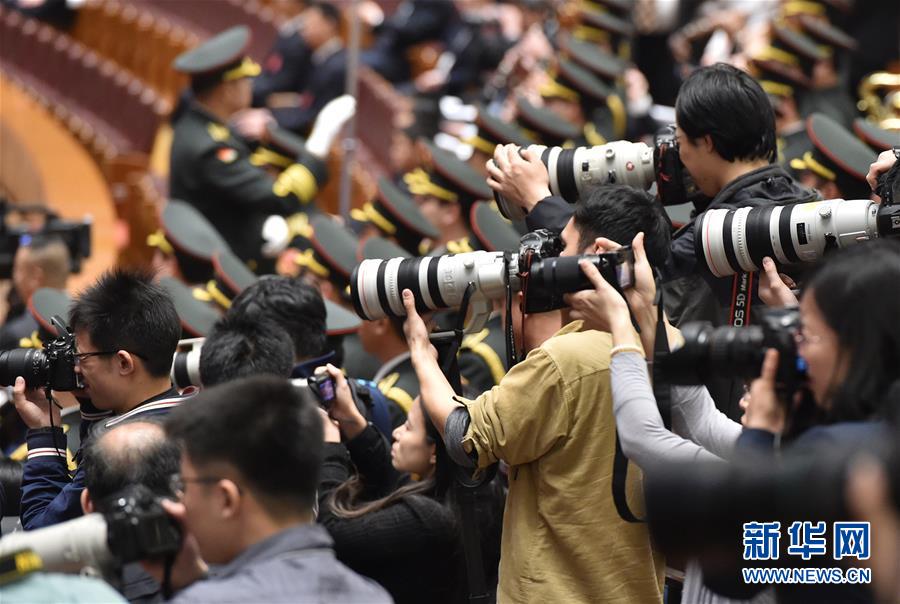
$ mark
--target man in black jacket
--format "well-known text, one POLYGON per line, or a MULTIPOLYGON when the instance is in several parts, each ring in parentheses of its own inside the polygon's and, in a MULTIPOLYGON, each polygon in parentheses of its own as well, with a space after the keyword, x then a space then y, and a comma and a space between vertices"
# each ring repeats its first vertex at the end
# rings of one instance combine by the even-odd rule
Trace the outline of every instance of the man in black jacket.
MULTIPOLYGON (((817 200, 818 193, 800 186, 776 161, 774 113, 764 91, 749 75, 729 65, 718 64, 696 70, 683 84, 676 102, 677 137, 681 161, 702 193, 712 201, 696 209, 696 214, 711 209, 730 209, 771 206, 817 200)), ((716 325, 745 325, 753 319, 749 312, 759 304, 754 273, 744 273, 726 278, 715 278, 695 251, 696 219, 674 234, 671 246, 672 260, 666 271, 665 306, 670 317, 676 324, 704 319, 716 325)), ((489 168, 489 185, 509 200, 513 200, 529 213, 526 218, 529 228, 562 228, 574 209, 561 198, 550 195, 547 177, 539 158, 526 151, 522 157, 506 148, 499 147, 489 168)), ((739 401, 742 384, 728 380, 726 384, 707 384, 720 408, 734 418, 740 417, 739 401)))

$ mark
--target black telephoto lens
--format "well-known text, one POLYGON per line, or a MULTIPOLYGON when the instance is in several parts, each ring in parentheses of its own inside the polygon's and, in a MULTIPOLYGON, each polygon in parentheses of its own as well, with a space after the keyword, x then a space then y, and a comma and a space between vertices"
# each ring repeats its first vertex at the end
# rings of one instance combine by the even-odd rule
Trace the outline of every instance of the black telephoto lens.
POLYGON ((660 362, 664 377, 669 384, 688 385, 705 383, 710 376, 758 377, 765 349, 764 344, 764 332, 760 326, 714 328, 709 322, 692 322, 684 325, 682 332, 684 340, 683 346, 667 354, 660 362))
POLYGON ((25 379, 27 387, 32 388, 45 386, 48 382, 49 363, 45 351, 41 349, 19 348, 0 353, 0 385, 5 386, 14 385, 16 377, 21 376, 25 379))

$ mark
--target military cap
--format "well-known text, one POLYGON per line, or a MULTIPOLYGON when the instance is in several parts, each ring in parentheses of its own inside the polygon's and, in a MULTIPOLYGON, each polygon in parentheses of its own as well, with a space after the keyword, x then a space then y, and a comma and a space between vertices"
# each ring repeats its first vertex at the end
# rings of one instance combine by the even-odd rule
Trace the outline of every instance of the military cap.
POLYGON ((855 51, 858 47, 858 42, 851 36, 845 32, 833 26, 825 20, 809 15, 803 15, 798 17, 804 32, 817 42, 832 47, 839 48, 845 50, 855 51))
POLYGON ((751 58, 748 63, 752 74, 769 97, 781 98, 794 97, 798 91, 802 91, 810 88, 812 83, 809 77, 798 67, 773 59, 751 58))
POLYGON ((520 98, 517 102, 517 121, 523 129, 535 143, 550 146, 559 146, 578 137, 581 133, 578 127, 546 108, 533 105, 524 98, 520 98))
POLYGON ((257 76, 261 71, 260 67, 245 54, 249 45, 251 36, 249 28, 245 26, 236 26, 214 36, 192 49, 181 54, 175 59, 173 66, 176 71, 187 74, 195 81, 200 80, 208 82, 222 82, 257 76))
POLYGON ((879 152, 891 149, 894 145, 900 145, 900 132, 885 130, 862 118, 856 118, 853 123, 853 128, 858 137, 871 147, 879 152))
POLYGON ((351 210, 351 217, 355 220, 372 224, 386 236, 393 237, 405 249, 411 253, 416 254, 424 239, 436 239, 440 234, 421 212, 413 199, 387 178, 379 178, 376 195, 370 202, 365 203, 362 207, 351 210))
POLYGON ((494 203, 478 202, 472 206, 470 221, 473 233, 482 248, 487 251, 514 251, 518 249, 520 237, 514 226, 500 214, 494 203))
POLYGON ((815 63, 830 57, 831 53, 829 48, 820 46, 804 34, 789 28, 782 24, 772 24, 772 36, 769 46, 763 50, 760 58, 772 59, 798 67, 807 75, 811 76, 815 63))
POLYGON ((514 124, 502 120, 490 114, 484 106, 478 105, 475 123, 478 129, 476 134, 463 140, 463 142, 476 148, 487 155, 492 156, 497 145, 508 144, 515 144, 523 147, 531 144, 521 129, 514 124))
POLYGON ((357 263, 356 254, 358 239, 353 233, 333 219, 324 215, 313 216, 310 222, 312 229, 301 250, 293 259, 296 264, 318 276, 333 282, 342 291, 350 284, 350 276, 357 263))
POLYGON ((613 92, 608 86, 586 69, 568 60, 560 59, 552 77, 541 86, 540 92, 543 98, 559 98, 578 103, 589 109, 595 107, 597 103, 605 101, 613 92))
POLYGON ((620 58, 604 50, 600 47, 580 39, 569 33, 561 33, 560 38, 560 46, 569 57, 576 63, 589 70, 608 84, 612 84, 619 78, 623 76, 628 64, 620 58))
POLYGON ((410 258, 411 256, 408 252, 387 239, 377 236, 371 236, 361 243, 357 251, 357 257, 360 262, 367 259, 381 259, 385 260, 399 257, 410 258))
POLYGON ((448 152, 437 147, 429 141, 424 141, 431 158, 430 170, 419 168, 404 175, 403 179, 412 195, 429 195, 449 203, 462 203, 466 209, 475 201, 492 198, 492 191, 488 186, 484 177, 467 164, 448 152))
POLYGON ((181 323, 183 335, 188 338, 195 337, 205 337, 212 328, 215 323, 221 316, 213 307, 195 297, 191 288, 173 277, 162 277, 159 283, 169 294, 173 302, 181 323))
POLYGON ((250 163, 260 167, 271 166, 280 170, 284 169, 295 163, 305 150, 305 139, 273 122, 267 125, 267 140, 250 155, 250 163))
POLYGON ((613 48, 617 49, 622 41, 632 37, 634 33, 634 26, 628 21, 617 16, 610 12, 582 8, 580 12, 581 22, 573 31, 573 35, 577 38, 592 42, 602 42, 608 40, 613 48))
POLYGON ((780 6, 780 14, 785 17, 796 17, 804 15, 819 17, 825 17, 832 22, 836 22, 842 17, 846 16, 852 9, 854 4, 853 0, 790 0, 780 6))
POLYGON ((328 337, 341 336, 356 332, 359 328, 361 324, 361 319, 354 313, 327 299, 323 299, 325 304, 326 314, 326 332, 328 337))
POLYGON ((52 324, 51 320, 54 316, 58 316, 67 324, 72 301, 66 292, 54 288, 42 287, 35 291, 27 302, 28 310, 38 324, 38 331, 19 343, 21 348, 41 348, 49 341, 55 338, 59 335, 56 328, 52 324))
POLYGON ((250 270, 239 258, 229 251, 225 250, 219 250, 212 256, 213 278, 203 286, 194 288, 193 293, 195 298, 213 303, 220 309, 224 311, 230 308, 232 300, 242 291, 258 280, 257 275, 250 270))
POLYGON ((823 114, 815 113, 807 119, 806 130, 814 148, 801 157, 790 161, 790 166, 797 170, 809 170, 824 179, 835 183, 846 198, 868 198, 871 193, 866 177, 870 165, 876 158, 875 152, 865 145, 850 132, 831 118, 823 114))
POLYGON ((174 255, 184 278, 188 281, 194 283, 206 282, 212 275, 212 257, 218 251, 229 250, 229 246, 216 229, 194 206, 179 200, 169 200, 163 209, 161 219, 161 229, 147 237, 148 245, 160 249, 163 253, 174 255))

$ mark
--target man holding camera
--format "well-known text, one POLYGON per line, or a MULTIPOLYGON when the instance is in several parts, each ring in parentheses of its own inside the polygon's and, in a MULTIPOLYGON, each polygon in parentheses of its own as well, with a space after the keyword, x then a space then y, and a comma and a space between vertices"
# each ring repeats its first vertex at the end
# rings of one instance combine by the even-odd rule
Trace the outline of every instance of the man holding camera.
MULTIPOLYGON (((502 459, 509 465, 509 492, 504 520, 498 600, 518 602, 661 602, 664 569, 644 525, 623 518, 619 503, 634 511, 642 498, 634 466, 629 479, 617 486, 620 496, 612 497, 616 438, 609 379, 611 340, 608 333, 582 329, 582 322, 565 319, 565 326, 510 370, 497 386, 473 400, 457 398, 433 355, 426 326, 416 311, 412 293, 406 289, 402 298, 408 317, 405 330, 419 381, 421 401, 457 463, 482 469, 502 459)), ((635 242, 635 255, 643 260, 645 247, 639 233, 646 233, 646 248, 651 264, 662 264, 668 255, 669 227, 661 208, 650 195, 627 186, 600 186, 580 205, 562 233, 565 256, 611 252, 619 247, 610 240, 635 242)), ((542 173, 547 188, 547 172, 542 173)))
MULTIPOLYGON (((119 270, 106 274, 78 297, 71 309, 69 320, 75 342, 71 367, 62 368, 72 372, 83 382, 83 389, 76 391, 81 407, 81 442, 86 446, 93 424, 100 422, 109 427, 128 419, 166 413, 184 399, 172 386, 169 376, 172 360, 181 331, 180 323, 172 301, 162 288, 154 284, 149 274, 119 270)), ((84 473, 80 467, 72 478, 69 474, 65 458, 66 437, 61 427, 59 412, 54 403, 47 400, 43 389, 26 390, 25 378, 17 377, 14 390, 15 407, 29 429, 27 434, 28 456, 24 469, 21 508, 22 523, 26 530, 52 525, 81 515, 80 493, 84 487, 84 473)), ((66 363, 66 357, 56 363, 66 363)))
MULTIPOLYGON (((817 192, 802 187, 780 166, 774 163, 776 156, 774 113, 764 91, 751 76, 729 65, 717 64, 697 70, 683 82, 676 104, 676 138, 680 160, 698 189, 709 201, 704 204, 695 203, 695 212, 717 209, 775 206, 791 203, 816 201, 817 192)), ((672 236, 671 261, 664 267, 666 311, 676 324, 699 320, 711 321, 715 325, 744 325, 751 321, 750 309, 759 303, 754 273, 740 273, 731 278, 715 278, 697 256, 695 242, 695 219, 672 236)), ((526 220, 530 228, 561 228, 574 209, 562 198, 551 195, 542 175, 546 170, 536 154, 508 147, 498 147, 489 168, 489 186, 528 212, 526 220)), ((718 380, 708 385, 719 406, 734 419, 740 416, 741 383, 731 380, 718 380)))

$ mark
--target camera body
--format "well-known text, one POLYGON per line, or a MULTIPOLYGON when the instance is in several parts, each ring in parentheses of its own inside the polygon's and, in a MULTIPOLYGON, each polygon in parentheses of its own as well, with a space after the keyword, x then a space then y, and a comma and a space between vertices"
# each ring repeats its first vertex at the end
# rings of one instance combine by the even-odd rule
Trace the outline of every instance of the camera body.
POLYGON ((387 260, 369 259, 358 264, 351 276, 351 298, 357 313, 363 319, 374 320, 386 317, 400 317, 405 315, 401 294, 404 289, 412 290, 418 312, 460 307, 471 284, 473 291, 468 303, 473 317, 465 329, 469 334, 482 329, 492 310, 493 302, 515 291, 523 292, 523 311, 527 313, 546 312, 564 307, 563 294, 593 288, 578 264, 583 258, 593 262, 606 280, 621 290, 633 284, 633 254, 629 246, 605 254, 559 257, 563 247, 558 235, 546 230, 539 230, 523 236, 517 253, 479 251, 438 257, 396 258, 387 260))
POLYGON ((6 199, 0 197, 0 279, 11 279, 13 262, 17 250, 23 239, 38 234, 59 236, 68 248, 70 256, 70 270, 74 273, 80 273, 82 260, 88 258, 91 253, 91 229, 92 221, 89 217, 80 222, 72 222, 61 219, 55 212, 43 205, 12 206, 12 211, 41 215, 43 219, 43 226, 37 230, 17 224, 10 224, 9 216, 11 209, 6 199))
POLYGON ((107 545, 109 550, 121 564, 140 560, 173 555, 180 550, 182 536, 179 527, 165 511, 159 502, 159 498, 143 485, 131 485, 109 497, 102 504, 107 527, 107 545))
MULTIPOLYGON (((645 144, 625 141, 616 141, 593 147, 580 147, 569 149, 531 145, 527 149, 538 156, 547 169, 551 193, 574 204, 593 188, 606 184, 620 184, 648 190, 655 181, 660 201, 666 206, 692 203, 701 208, 708 200, 699 190, 680 159, 674 126, 667 126, 657 134, 652 148, 645 144)), ((524 213, 521 208, 509 202, 499 194, 494 194, 500 213, 510 220, 524 220, 524 213)))
POLYGON ((336 397, 336 384, 333 378, 329 374, 322 372, 310 376, 306 381, 308 387, 316 399, 320 407, 326 411, 330 411, 336 397))
POLYGON ((76 355, 75 337, 60 317, 54 316, 51 321, 60 336, 46 343, 43 349, 14 349, 0 353, 0 384, 12 385, 18 375, 24 377, 27 387, 32 388, 40 387, 58 391, 71 391, 82 387, 80 376, 74 372, 76 355))
POLYGON ((708 322, 689 322, 681 328, 684 344, 658 360, 663 379, 669 384, 682 385, 704 384, 711 376, 719 376, 751 379, 759 377, 766 349, 773 348, 779 352, 779 365, 775 380, 789 392, 793 392, 806 381, 806 362, 798 355, 797 340, 800 333, 800 323, 799 310, 795 307, 781 309, 767 308, 759 312, 759 324, 742 327, 714 327, 708 322))

